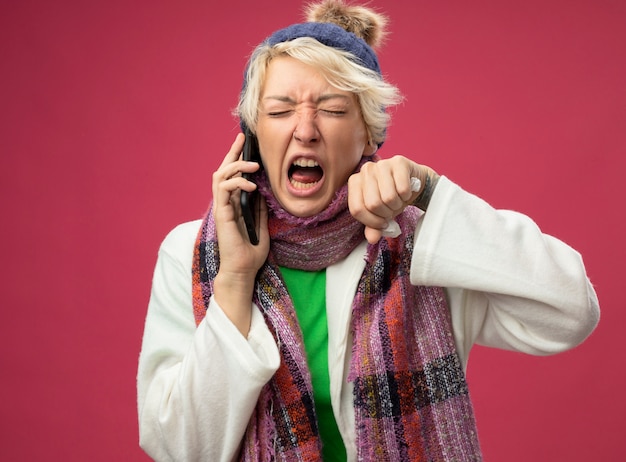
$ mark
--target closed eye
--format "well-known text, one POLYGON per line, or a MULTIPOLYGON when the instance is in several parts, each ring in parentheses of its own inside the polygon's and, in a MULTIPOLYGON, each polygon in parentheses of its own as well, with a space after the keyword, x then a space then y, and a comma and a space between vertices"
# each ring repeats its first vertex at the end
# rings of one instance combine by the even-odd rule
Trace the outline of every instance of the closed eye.
POLYGON ((339 110, 330 110, 324 109, 326 110, 322 110, 322 112, 326 113, 326 114, 338 116, 345 115, 347 111, 339 110))
POLYGON ((292 113, 294 111, 290 110, 286 110, 282 111, 272 111, 268 112, 268 116, 273 117, 281 117, 286 116, 292 113))

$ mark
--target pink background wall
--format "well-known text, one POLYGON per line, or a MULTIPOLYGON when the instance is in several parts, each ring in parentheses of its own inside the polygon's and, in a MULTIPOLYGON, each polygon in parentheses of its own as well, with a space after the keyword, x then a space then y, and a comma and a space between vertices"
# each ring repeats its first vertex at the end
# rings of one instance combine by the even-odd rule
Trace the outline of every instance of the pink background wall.
MULTIPOLYGON (((23 0, 0 5, 0 183, 2 276, 1 280, 0 365, 0 460, 118 461, 147 459, 138 448, 135 403, 135 373, 156 250, 165 233, 177 223, 201 216, 210 200, 210 177, 235 136, 238 124, 229 114, 239 90, 245 57, 269 32, 300 19, 300 2, 233 0, 212 8, 209 1, 103 1, 99 2, 23 0)), ((604 316, 598 329, 583 346, 559 356, 540 358, 476 348, 470 361, 469 375, 486 461, 559 461, 616 460, 625 454, 626 364, 621 338, 626 316, 618 287, 624 287, 626 112, 626 3, 621 0, 412 1, 372 1, 391 16, 392 34, 380 54, 383 72, 404 91, 406 103, 397 109, 382 156, 401 153, 429 165, 500 208, 513 208, 531 215, 545 231, 561 238, 582 252, 601 301, 604 316)))

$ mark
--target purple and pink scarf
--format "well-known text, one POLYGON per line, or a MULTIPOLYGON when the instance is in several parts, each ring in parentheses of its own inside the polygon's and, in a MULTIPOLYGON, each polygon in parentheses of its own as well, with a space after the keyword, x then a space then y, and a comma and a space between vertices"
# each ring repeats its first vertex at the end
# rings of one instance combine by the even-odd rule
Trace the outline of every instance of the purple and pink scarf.
MULTIPOLYGON (((412 286, 409 277, 415 226, 422 212, 409 206, 396 220, 403 233, 397 238, 384 238, 374 245, 368 245, 365 266, 352 304, 352 355, 348 380, 354 383, 354 398, 356 442, 359 461, 482 461, 471 401, 463 369, 455 349, 450 316, 444 292, 441 288, 412 286)), ((278 370, 262 391, 244 437, 240 458, 244 461, 321 461, 321 446, 313 400, 313 391, 301 332, 295 312, 278 267, 283 266, 315 271, 325 268, 344 259, 363 239, 363 226, 351 216, 347 207, 347 186, 341 189, 330 206, 317 217, 306 219, 296 218, 284 211, 273 197, 265 179, 261 179, 259 188, 269 205, 270 255, 258 274, 253 301, 260 309, 280 349, 281 363, 278 370)), ((194 312, 197 324, 203 319, 213 291, 213 281, 219 268, 219 251, 213 217, 210 211, 203 222, 196 244, 193 268, 193 288, 194 312)))

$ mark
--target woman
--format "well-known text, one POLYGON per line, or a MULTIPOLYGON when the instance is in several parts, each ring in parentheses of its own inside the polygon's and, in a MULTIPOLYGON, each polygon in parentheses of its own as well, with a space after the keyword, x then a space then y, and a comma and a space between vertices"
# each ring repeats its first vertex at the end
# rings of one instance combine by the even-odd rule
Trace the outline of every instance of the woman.
POLYGON ((141 446, 156 460, 456 460, 482 460, 464 370, 473 343, 539 355, 555 353, 574 347, 588 337, 599 319, 598 303, 579 254, 557 239, 543 234, 529 218, 513 212, 498 211, 432 170, 401 156, 380 160, 375 153, 384 140, 388 117, 384 109, 398 102, 398 91, 383 80, 373 47, 384 33, 385 19, 371 10, 330 1, 310 8, 310 21, 275 32, 256 49, 249 63, 238 110, 243 127, 257 136, 262 165, 241 160, 244 137, 239 134, 213 178, 213 204, 205 220, 179 225, 163 242, 157 262, 138 372, 138 397, 141 446), (241 215, 239 193, 258 189, 262 197, 258 245, 250 244, 241 215), (241 175, 254 174, 254 183, 241 175))

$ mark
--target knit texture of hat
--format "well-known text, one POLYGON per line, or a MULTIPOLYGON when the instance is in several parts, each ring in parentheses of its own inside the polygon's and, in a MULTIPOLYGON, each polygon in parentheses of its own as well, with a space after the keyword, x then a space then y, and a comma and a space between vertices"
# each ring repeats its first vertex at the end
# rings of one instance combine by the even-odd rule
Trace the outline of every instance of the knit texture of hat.
POLYGON ((348 52, 355 56, 363 66, 381 75, 379 63, 376 55, 372 48, 361 38, 337 25, 330 23, 323 23, 309 22, 307 23, 294 24, 278 31, 274 32, 266 41, 271 46, 303 37, 310 37, 327 46, 348 52))
MULTIPOLYGON (((374 50, 361 38, 337 25, 330 23, 309 22, 295 24, 279 30, 275 32, 263 42, 271 46, 281 43, 304 37, 312 38, 324 45, 350 53, 357 59, 358 63, 380 75, 381 73, 379 62, 374 50)), ((242 132, 246 133, 248 128, 245 122, 241 118, 240 125, 242 132)), ((247 84, 247 70, 245 71, 242 92, 245 91, 247 84)), ((383 144, 380 142, 379 147, 383 144)))

